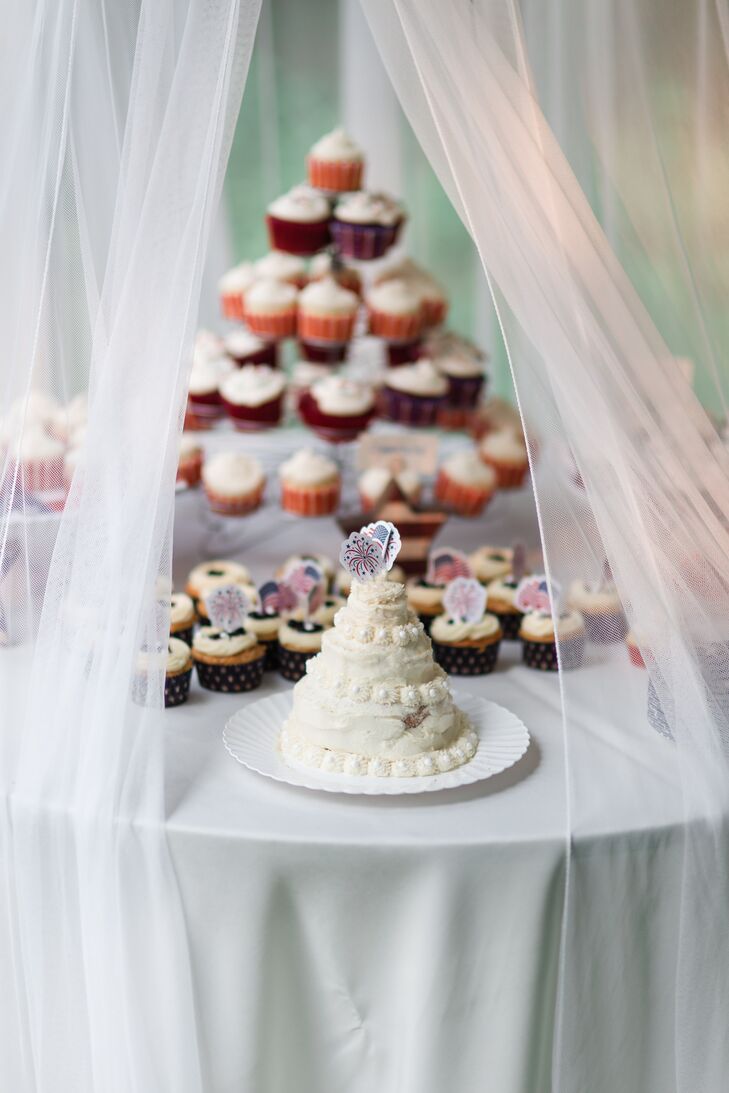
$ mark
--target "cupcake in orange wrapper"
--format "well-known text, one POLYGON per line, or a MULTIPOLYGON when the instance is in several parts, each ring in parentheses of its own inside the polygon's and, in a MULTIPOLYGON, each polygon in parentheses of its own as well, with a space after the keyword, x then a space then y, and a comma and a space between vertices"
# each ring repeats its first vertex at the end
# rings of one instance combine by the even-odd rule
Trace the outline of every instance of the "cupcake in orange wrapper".
POLYGON ((327 247, 330 240, 329 224, 330 218, 330 204, 322 194, 306 186, 297 186, 268 205, 266 219, 271 249, 307 257, 327 247))
POLYGON ((362 282, 359 272, 352 267, 345 265, 336 251, 332 249, 328 249, 314 256, 311 261, 309 268, 309 281, 313 282, 331 275, 339 285, 359 295, 362 291, 362 282))
POLYGON ((300 293, 298 301, 298 337, 305 343, 331 343, 341 345, 349 341, 353 334, 360 298, 354 293, 342 287, 331 277, 326 277, 311 283, 300 293))
POLYGON ((308 181, 312 187, 332 192, 347 192, 359 190, 362 184, 364 171, 364 155, 362 151, 341 127, 325 135, 311 147, 307 159, 308 181))
POLYGON ((64 491, 64 446, 60 441, 44 432, 35 422, 21 432, 18 428, 14 439, 7 448, 11 466, 17 467, 17 480, 20 490, 51 493, 64 491))
POLYGON ((244 295, 257 278, 252 263, 248 262, 243 262, 226 272, 218 283, 218 288, 223 316, 228 319, 242 322, 244 318, 244 295))
POLYGON ((393 280, 403 280, 420 297, 422 312, 422 324, 424 329, 440 326, 447 317, 449 303, 444 288, 429 272, 409 258, 405 258, 381 273, 374 281, 378 285, 393 280))
POLYGON ((294 336, 296 332, 298 290, 289 283, 272 280, 256 281, 246 295, 245 306, 245 321, 252 332, 265 339, 276 340, 294 336))
POLYGON ((183 482, 192 487, 200 482, 203 460, 203 449, 193 437, 184 432, 180 441, 179 451, 178 466, 176 477, 177 482, 183 482))
POLYGON ((285 511, 305 517, 330 515, 335 512, 339 503, 341 484, 341 475, 337 464, 330 458, 312 449, 305 449, 299 451, 281 465, 279 472, 281 487, 281 505, 285 511))
POLYGON ((372 509, 391 487, 395 486, 411 505, 417 505, 420 500, 422 489, 421 479, 417 473, 407 468, 394 471, 386 467, 370 467, 361 474, 358 480, 358 490, 363 510, 368 511, 372 509))
POLYGON ((333 242, 342 255, 359 260, 372 260, 382 257, 390 247, 396 243, 405 220, 405 215, 400 204, 386 194, 359 191, 343 197, 335 206, 330 225, 330 230, 333 242))
POLYGON ((352 441, 366 429, 375 412, 375 397, 372 387, 337 376, 328 376, 314 384, 299 400, 299 413, 305 424, 325 440, 335 443, 352 441))
POLYGON ((406 281, 393 279, 374 286, 369 292, 366 299, 369 332, 373 335, 394 342, 411 342, 418 338, 423 326, 422 302, 419 294, 406 281))
POLYGON ((510 428, 504 428, 487 434, 480 442, 478 451, 480 459, 495 471, 499 488, 505 489, 516 488, 522 485, 529 468, 527 449, 521 437, 510 428))
POLYGON ((221 402, 237 430, 254 431, 274 427, 280 423, 283 413, 283 402, 286 383, 284 373, 278 369, 273 369, 265 365, 252 365, 233 372, 221 383, 220 390, 221 402))
POLYGON ((221 452, 205 461, 203 466, 202 479, 206 495, 211 508, 220 515, 235 516, 244 515, 257 509, 261 504, 266 482, 262 466, 257 460, 238 452, 221 452))
POLYGON ((272 250, 254 263, 253 267, 256 279, 261 280, 275 280, 289 283, 300 289, 307 283, 307 271, 306 262, 302 257, 278 250, 272 250))
POLYGON ((497 488, 497 477, 493 469, 482 463, 474 449, 466 449, 453 454, 440 466, 435 487, 435 496, 440 503, 452 509, 459 515, 470 517, 479 515, 490 500, 497 488))

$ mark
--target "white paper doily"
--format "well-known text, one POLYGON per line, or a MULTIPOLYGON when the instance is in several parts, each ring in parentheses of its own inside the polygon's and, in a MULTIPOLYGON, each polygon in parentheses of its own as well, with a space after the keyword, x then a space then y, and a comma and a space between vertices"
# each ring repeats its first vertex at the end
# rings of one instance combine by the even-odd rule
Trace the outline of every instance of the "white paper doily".
POLYGON ((526 752, 529 745, 529 734, 523 723, 509 710, 491 701, 464 693, 456 693, 455 701, 468 717, 479 738, 478 750, 470 761, 454 770, 430 776, 408 778, 361 776, 348 776, 284 762, 277 747, 278 734, 291 709, 293 695, 289 693, 270 696, 243 707, 234 714, 225 726, 222 740, 231 756, 249 769, 272 779, 308 789, 349 794, 394 795, 429 792, 463 786, 489 778, 513 766, 526 752))

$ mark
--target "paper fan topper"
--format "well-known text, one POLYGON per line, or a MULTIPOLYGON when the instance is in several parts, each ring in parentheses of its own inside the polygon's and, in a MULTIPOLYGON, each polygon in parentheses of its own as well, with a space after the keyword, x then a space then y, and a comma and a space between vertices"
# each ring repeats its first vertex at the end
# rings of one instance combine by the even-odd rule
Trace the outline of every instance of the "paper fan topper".
POLYGON ((396 527, 388 521, 378 521, 372 524, 364 526, 359 532, 352 532, 342 545, 340 553, 340 565, 359 581, 368 581, 373 579, 379 574, 390 570, 400 549, 400 536, 396 527))
POLYGON ((535 612, 550 613, 552 601, 556 604, 559 596, 559 586, 554 582, 550 582, 544 574, 539 574, 523 578, 517 587, 515 595, 515 606, 524 613, 535 612))
POLYGON ((321 568, 311 561, 303 563, 295 563, 286 573, 282 584, 290 589, 304 614, 305 618, 309 619, 323 602, 326 585, 325 577, 321 568))
POLYGON ((240 586, 229 584, 214 590, 205 597, 205 603, 208 616, 212 625, 223 632, 230 634, 243 628, 250 606, 248 598, 240 586))
POLYGON ((385 569, 389 572, 401 548, 401 539, 399 531, 392 522, 380 520, 362 527, 361 533, 367 537, 372 539, 381 546, 385 569))
POLYGON ((297 595, 286 581, 268 580, 259 589, 259 596, 262 613, 270 615, 283 614, 294 610, 298 603, 297 595))
POLYGON ((429 584, 443 586, 459 577, 471 578, 473 574, 468 558, 461 552, 449 547, 444 547, 431 552, 428 561, 426 580, 429 584))
POLYGON ((473 578, 458 576, 448 584, 443 595, 443 604, 446 611, 451 618, 455 620, 469 623, 478 621, 483 617, 487 598, 486 588, 477 580, 473 578))

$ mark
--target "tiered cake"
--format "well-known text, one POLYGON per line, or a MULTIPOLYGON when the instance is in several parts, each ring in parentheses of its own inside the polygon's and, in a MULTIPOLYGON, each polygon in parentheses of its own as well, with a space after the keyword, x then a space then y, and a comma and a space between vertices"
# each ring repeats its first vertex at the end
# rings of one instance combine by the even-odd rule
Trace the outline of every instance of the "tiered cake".
POLYGON ((475 753, 478 740, 465 715, 455 706, 446 674, 434 661, 430 641, 414 612, 408 608, 404 585, 387 580, 384 572, 368 582, 354 580, 348 602, 334 618, 334 628, 324 633, 321 652, 308 663, 306 676, 294 687, 292 712, 281 733, 280 746, 284 758, 295 763, 343 774, 405 777, 429 775, 447 771, 467 762, 475 753))

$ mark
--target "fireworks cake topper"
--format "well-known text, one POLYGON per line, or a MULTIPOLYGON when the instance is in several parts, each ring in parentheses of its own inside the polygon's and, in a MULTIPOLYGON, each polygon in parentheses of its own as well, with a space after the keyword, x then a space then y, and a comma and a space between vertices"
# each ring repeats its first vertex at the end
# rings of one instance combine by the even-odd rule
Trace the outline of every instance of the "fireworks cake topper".
POLYGON ((272 579, 264 583, 258 590, 259 598, 262 612, 267 615, 282 615, 295 609, 298 603, 298 596, 286 581, 277 581, 272 579))
POLYGON ((208 616, 212 625, 224 633, 231 634, 243 629, 247 615, 250 609, 250 603, 248 597, 239 585, 229 584, 214 590, 205 597, 205 603, 208 616))
POLYGON ((370 581, 382 573, 390 570, 400 549, 401 544, 399 532, 393 524, 387 521, 378 521, 361 528, 359 532, 352 532, 342 545, 340 553, 340 565, 359 581, 370 581))
POLYGON ((476 622, 483 617, 487 598, 486 588, 477 580, 473 578, 459 576, 447 584, 443 597, 443 605, 450 618, 456 621, 468 623, 476 622))
POLYGON ((443 547, 431 552, 428 561, 426 576, 427 583, 433 585, 444 586, 459 577, 466 578, 471 578, 473 574, 468 558, 461 552, 449 547, 443 547))
POLYGON ((515 606, 524 613, 537 612, 547 614, 551 613, 551 605, 553 601, 557 610, 560 590, 556 582, 550 582, 544 574, 539 574, 523 578, 519 583, 515 595, 515 606))

